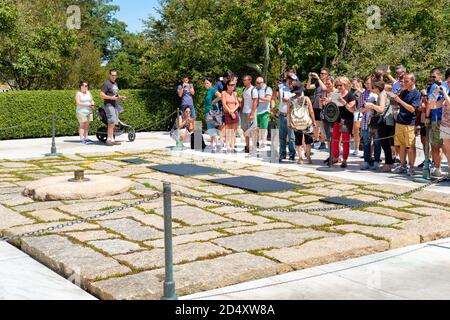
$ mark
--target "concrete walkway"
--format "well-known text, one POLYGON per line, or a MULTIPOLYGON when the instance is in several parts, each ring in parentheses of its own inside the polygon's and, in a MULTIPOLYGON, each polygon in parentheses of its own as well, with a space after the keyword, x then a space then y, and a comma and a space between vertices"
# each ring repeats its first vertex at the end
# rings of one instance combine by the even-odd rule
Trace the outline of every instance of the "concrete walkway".
MULTIPOLYGON (((273 167, 279 167, 329 176, 360 181, 365 181, 369 183, 388 184, 404 186, 419 185, 412 182, 411 178, 404 175, 396 175, 389 173, 383 173, 358 170, 363 160, 358 157, 350 156, 347 170, 332 172, 320 172, 316 169, 324 166, 323 162, 328 156, 328 152, 314 150, 313 164, 300 166, 288 161, 282 164, 271 163, 260 153, 259 158, 247 155, 242 152, 235 154, 212 154, 207 152, 201 153, 188 149, 182 152, 174 152, 179 157, 206 157, 219 160, 224 159, 258 165, 264 164, 273 167)), ((129 152, 147 152, 153 150, 175 147, 175 143, 166 132, 145 132, 137 134, 136 142, 128 142, 125 134, 117 139, 124 144, 120 146, 109 147, 97 141, 95 137, 90 138, 96 142, 90 145, 79 144, 78 137, 60 137, 56 138, 57 151, 67 156, 78 154, 100 154, 129 152)), ((45 154, 50 152, 51 144, 51 138, 11 140, 0 141, 0 159, 11 160, 18 160, 42 158, 45 154)), ((450 182, 448 181, 432 187, 427 190, 450 193, 450 182)), ((418 148, 416 165, 420 164, 424 159, 423 151, 418 148)), ((448 165, 444 158, 442 166, 447 171, 448 165)), ((238 140, 238 150, 243 149, 243 144, 238 140)), ((416 177, 421 176, 421 172, 417 170, 416 177)), ((419 139, 416 145, 421 148, 419 139)))
POLYGON ((403 248, 303 270, 206 292, 182 297, 181 300, 312 300, 316 299, 325 300, 353 299, 366 300, 376 299, 383 300, 401 300, 405 299, 432 300, 450 300, 450 238, 432 242, 403 248))
MULTIPOLYGON (((95 300, 96 298, 87 293, 74 284, 39 263, 21 251, 9 244, 4 242, 0 242, 0 300, 95 300)), ((75 276, 73 282, 77 281, 75 276)))
MULTIPOLYGON (((117 141, 121 141, 123 145, 110 147, 105 144, 100 142, 93 136, 89 138, 95 142, 88 145, 81 144, 78 137, 58 137, 55 139, 58 153, 65 155, 72 155, 86 153, 102 153, 119 152, 123 151, 128 152, 136 152, 160 149, 175 145, 174 141, 170 138, 168 133, 158 132, 152 132, 148 133, 137 133, 137 139, 133 142, 129 142, 126 135, 118 137, 117 141)), ((9 160, 18 160, 42 158, 51 151, 52 138, 40 138, 38 139, 4 140, 0 141, 0 159, 9 160)))

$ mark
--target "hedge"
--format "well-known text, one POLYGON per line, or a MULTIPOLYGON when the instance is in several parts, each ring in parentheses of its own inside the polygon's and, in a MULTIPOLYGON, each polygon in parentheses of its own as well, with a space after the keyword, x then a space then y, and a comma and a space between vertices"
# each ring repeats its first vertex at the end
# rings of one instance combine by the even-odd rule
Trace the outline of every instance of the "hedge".
MULTIPOLYGON (((0 139, 13 139, 47 137, 51 136, 51 115, 53 111, 57 117, 56 124, 56 132, 58 136, 72 136, 78 134, 78 123, 75 113, 75 103, 74 98, 77 91, 17 91, 0 93, 0 139), (18 128, 2 130, 5 128, 19 125, 24 125, 18 128), (34 123, 30 122, 44 118, 44 122, 34 123)), ((175 116, 169 117, 181 103, 174 90, 158 89, 149 90, 121 90, 121 95, 126 95, 130 99, 120 102, 125 110, 120 116, 122 121, 132 126, 137 130, 146 128, 146 131, 163 130, 168 130, 175 116)), ((104 102, 99 95, 99 90, 93 90, 92 94, 98 107, 104 102)), ((95 117, 91 127, 91 134, 104 124, 95 117)), ((195 100, 201 100, 198 95, 195 100)), ((202 109, 197 106, 197 110, 202 109)))

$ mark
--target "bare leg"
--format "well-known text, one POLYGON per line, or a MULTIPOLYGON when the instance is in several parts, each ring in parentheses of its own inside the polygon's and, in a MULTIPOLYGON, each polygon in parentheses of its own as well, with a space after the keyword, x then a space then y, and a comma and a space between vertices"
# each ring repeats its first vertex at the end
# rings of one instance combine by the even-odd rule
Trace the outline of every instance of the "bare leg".
POLYGON ((114 141, 114 134, 115 124, 108 124, 107 132, 108 140, 113 141, 114 141))

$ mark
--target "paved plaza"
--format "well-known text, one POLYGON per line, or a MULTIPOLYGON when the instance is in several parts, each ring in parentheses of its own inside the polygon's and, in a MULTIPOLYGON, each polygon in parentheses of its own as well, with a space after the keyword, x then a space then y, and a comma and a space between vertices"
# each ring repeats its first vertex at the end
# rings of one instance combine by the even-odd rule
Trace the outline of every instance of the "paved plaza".
MULTIPOLYGON (((63 156, 52 158, 43 158, 39 150, 47 146, 43 143, 31 145, 30 150, 24 150, 17 158, 2 156, 0 162, 0 236, 10 236, 45 228, 93 215, 132 203, 161 191, 164 181, 171 182, 173 190, 205 199, 228 203, 233 206, 224 206, 179 196, 173 197, 174 269, 178 296, 183 296, 367 255, 450 237, 450 192, 448 182, 409 194, 402 195, 420 186, 406 179, 375 173, 342 172, 324 174, 315 170, 320 164, 318 159, 312 167, 290 164, 277 165, 243 156, 200 154, 193 151, 174 151, 166 146, 174 146, 166 135, 152 133, 139 143, 110 148, 99 145, 76 147, 73 143, 60 144, 63 156), (31 181, 53 176, 69 175, 82 168, 87 176, 107 174, 133 180, 132 189, 120 195, 86 200, 36 202, 22 195, 23 188, 31 181), (248 175, 281 181, 302 184, 305 188, 275 193, 255 194, 209 182, 210 178, 243 176, 248 175), (227 173, 192 177, 179 177, 151 170, 148 166, 169 163, 194 163, 223 170, 227 173), (399 194, 399 199, 383 201, 360 209, 325 210, 307 213, 287 211, 283 212, 279 208, 329 208, 334 206, 319 202, 320 198, 338 196, 370 202, 379 201, 399 194), (143 158, 149 163, 137 165, 120 161, 129 158, 143 158), (92 153, 93 148, 102 149, 92 153), (243 205, 253 208, 239 208, 243 205)), ((77 277, 80 286, 95 297, 102 299, 159 299, 163 296, 164 266, 163 199, 156 199, 98 219, 15 241, 12 243, 24 252, 65 278, 77 277)), ((12 150, 4 142, 0 142, 0 150, 12 150)), ((316 152, 316 159, 325 157, 326 153, 316 152)), ((26 141, 19 141, 18 145, 25 146, 26 141)), ((358 164, 359 159, 354 159, 353 167, 358 164)))

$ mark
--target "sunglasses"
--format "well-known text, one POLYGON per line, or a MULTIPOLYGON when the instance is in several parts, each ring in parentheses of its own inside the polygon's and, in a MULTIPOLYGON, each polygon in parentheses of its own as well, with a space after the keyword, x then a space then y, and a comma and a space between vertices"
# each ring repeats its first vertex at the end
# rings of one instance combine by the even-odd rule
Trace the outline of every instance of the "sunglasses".
POLYGON ((343 87, 343 85, 341 84, 337 84, 336 87, 343 87))
POLYGON ((329 74, 325 72, 321 72, 320 75, 327 75, 329 74))

